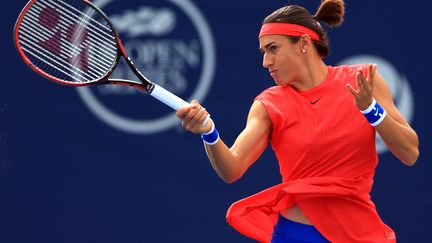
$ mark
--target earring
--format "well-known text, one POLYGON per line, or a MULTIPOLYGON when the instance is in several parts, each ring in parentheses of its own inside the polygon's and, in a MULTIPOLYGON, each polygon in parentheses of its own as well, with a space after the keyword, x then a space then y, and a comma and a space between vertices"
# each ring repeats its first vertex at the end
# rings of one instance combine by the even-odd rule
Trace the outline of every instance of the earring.
POLYGON ((304 49, 302 49, 302 53, 306 53, 306 50, 304 49))

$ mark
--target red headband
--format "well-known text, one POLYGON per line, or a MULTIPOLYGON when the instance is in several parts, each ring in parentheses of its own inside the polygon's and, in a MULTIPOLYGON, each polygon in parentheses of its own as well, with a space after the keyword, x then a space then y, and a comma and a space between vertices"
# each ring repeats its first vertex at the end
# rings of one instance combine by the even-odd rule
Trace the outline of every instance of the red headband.
POLYGON ((319 41, 320 39, 319 35, 314 31, 306 27, 300 25, 285 23, 267 23, 262 25, 259 35, 259 38, 266 35, 281 35, 296 36, 300 36, 304 34, 308 34, 311 38, 313 40, 319 41))

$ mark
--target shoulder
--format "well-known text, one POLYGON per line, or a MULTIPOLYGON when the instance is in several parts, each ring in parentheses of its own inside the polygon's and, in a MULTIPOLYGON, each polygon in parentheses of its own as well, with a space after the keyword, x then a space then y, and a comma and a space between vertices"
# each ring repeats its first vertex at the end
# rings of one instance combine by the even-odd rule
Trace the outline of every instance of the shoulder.
POLYGON ((358 70, 362 70, 366 75, 368 71, 368 64, 366 63, 362 64, 358 64, 342 65, 331 67, 332 70, 334 75, 337 76, 346 76, 355 75, 358 70))
POLYGON ((252 104, 249 113, 248 118, 256 118, 262 120, 266 120, 270 121, 270 117, 269 112, 265 105, 261 101, 257 100, 255 100, 252 104))
POLYGON ((289 86, 273 86, 260 93, 254 100, 255 102, 259 102, 265 107, 271 118, 277 115, 281 115, 282 110, 287 110, 287 106, 293 103, 295 98, 293 92, 293 88, 289 86))
POLYGON ((288 86, 273 86, 271 87, 266 89, 259 94, 254 100, 258 100, 262 102, 263 103, 268 102, 281 97, 286 96, 286 95, 289 91, 289 89, 292 89, 288 86))
POLYGON ((356 76, 357 72, 361 69, 365 76, 367 76, 369 71, 368 70, 368 65, 369 64, 365 63, 363 64, 358 64, 342 65, 331 67, 332 72, 331 70, 332 79, 337 81, 344 86, 347 84, 353 85, 352 86, 357 89, 356 76))
POLYGON ((264 120, 271 121, 272 126, 277 126, 291 111, 296 102, 295 99, 295 95, 292 87, 288 86, 272 86, 261 93, 255 98, 251 108, 250 114, 256 114, 251 117, 258 117, 264 120))

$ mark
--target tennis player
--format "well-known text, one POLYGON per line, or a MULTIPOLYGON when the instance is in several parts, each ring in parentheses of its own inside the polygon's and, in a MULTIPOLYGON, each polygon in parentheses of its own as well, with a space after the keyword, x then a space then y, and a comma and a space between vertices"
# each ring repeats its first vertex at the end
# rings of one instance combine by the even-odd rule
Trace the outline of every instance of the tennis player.
POLYGON ((263 91, 256 97, 250 109, 246 126, 230 148, 221 140, 214 122, 210 122, 204 127, 200 127, 208 112, 196 100, 188 107, 178 110, 177 114, 186 130, 202 135, 206 152, 213 167, 220 177, 228 183, 237 181, 260 156, 270 142, 278 160, 282 177, 282 183, 234 203, 227 212, 227 222, 241 233, 260 242, 280 243, 285 242, 334 242, 338 243, 355 242, 396 242, 395 232, 381 220, 370 197, 374 174, 378 159, 375 144, 376 131, 380 135, 393 154, 403 163, 410 166, 415 163, 419 155, 417 135, 394 105, 389 88, 374 64, 330 66, 323 63, 323 58, 329 54, 328 37, 322 24, 332 27, 339 26, 343 21, 345 7, 343 0, 324 0, 314 16, 303 7, 295 5, 284 6, 266 17, 259 33, 259 45, 263 55, 263 66, 268 70, 277 85, 263 91))

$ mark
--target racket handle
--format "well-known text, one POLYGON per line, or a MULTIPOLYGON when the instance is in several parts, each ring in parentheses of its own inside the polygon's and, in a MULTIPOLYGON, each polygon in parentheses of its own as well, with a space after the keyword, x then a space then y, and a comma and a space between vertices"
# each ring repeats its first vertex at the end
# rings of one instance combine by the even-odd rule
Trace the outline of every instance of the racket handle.
POLYGON ((183 107, 189 106, 190 104, 172 93, 160 86, 156 84, 155 85, 153 91, 149 94, 152 96, 163 103, 167 105, 175 110, 177 110, 183 107))
MULTIPOLYGON (((175 110, 177 110, 183 107, 189 106, 190 104, 172 93, 160 86, 156 84, 155 84, 154 88, 150 94, 152 96, 163 103, 169 106, 175 110)), ((210 114, 208 114, 206 118, 201 125, 203 127, 207 124, 210 119, 210 114)))

